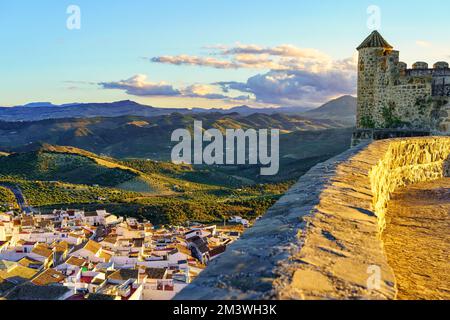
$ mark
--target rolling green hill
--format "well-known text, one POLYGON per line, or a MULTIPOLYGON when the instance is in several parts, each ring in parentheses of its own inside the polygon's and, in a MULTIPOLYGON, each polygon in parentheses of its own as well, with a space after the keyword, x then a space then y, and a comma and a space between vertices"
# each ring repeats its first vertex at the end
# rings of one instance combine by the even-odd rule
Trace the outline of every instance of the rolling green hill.
POLYGON ((58 182, 115 188, 127 191, 155 194, 174 194, 174 186, 192 189, 203 189, 200 185, 180 181, 174 177, 165 176, 158 170, 143 172, 136 168, 132 168, 124 163, 108 157, 102 157, 78 148, 36 144, 27 147, 28 151, 19 153, 14 153, 0 158, 0 177, 15 177, 21 180, 51 182, 58 182))
POLYGON ((0 187, 0 211, 8 211, 12 209, 17 209, 18 205, 15 197, 13 193, 13 192, 8 189, 1 186, 0 187))
POLYGON ((76 184, 87 184, 91 185, 95 184, 108 187, 113 187, 117 185, 136 178, 136 174, 130 171, 110 168, 98 164, 93 160, 88 157, 74 154, 43 151, 14 154, 0 159, 0 173, 4 175, 10 175, 17 176, 31 180, 54 181, 70 182, 76 184))
MULTIPOLYGON (((77 148, 46 145, 34 145, 31 151, 16 153, 0 158, 0 184, 13 185, 20 189, 28 204, 44 213, 59 208, 84 208, 85 210, 106 209, 116 214, 151 220, 154 224, 184 224, 186 220, 208 222, 220 222, 233 215, 239 215, 254 218, 261 214, 279 198, 289 187, 288 183, 263 187, 251 187, 240 189, 230 188, 218 180, 203 184, 183 178, 189 172, 195 177, 196 169, 190 166, 135 159, 122 161, 100 156, 77 148), (147 192, 150 187, 153 192, 147 192)), ((14 195, 6 188, 0 190, 0 204, 5 205, 0 210, 7 210, 8 204, 14 202, 14 195)))
POLYGON ((155 223, 171 223, 181 224, 187 221, 220 222, 233 215, 239 215, 251 219, 261 214, 268 208, 302 175, 314 165, 346 150, 350 144, 352 129, 343 127, 337 122, 325 120, 311 120, 298 116, 289 116, 282 114, 252 114, 248 115, 215 113, 187 114, 174 113, 170 115, 148 118, 133 116, 123 116, 114 118, 58 119, 29 122, 0 122, 0 182, 17 185, 30 205, 46 212, 55 208, 68 207, 92 209, 106 209, 116 214, 148 219, 155 223), (202 120, 204 128, 216 128, 222 131, 231 128, 280 129, 280 172, 277 176, 261 177, 259 166, 204 166, 176 165, 169 162, 171 149, 174 144, 169 141, 173 130, 181 128, 191 129, 195 120, 202 120))
POLYGON ((28 146, 38 142, 54 145, 72 146, 102 155, 106 155, 117 158, 147 158, 165 161, 169 160, 171 148, 174 144, 171 141, 171 135, 174 130, 182 128, 192 129, 195 120, 203 121, 203 128, 217 128, 221 130, 236 128, 272 129, 279 129, 284 133, 299 131, 313 131, 344 127, 340 122, 328 120, 311 120, 298 116, 289 116, 281 114, 255 114, 244 116, 236 113, 228 114, 215 113, 189 114, 173 113, 169 115, 160 116, 149 118, 134 116, 124 116, 112 118, 64 119, 56 119, 28 122, 0 122, 0 150, 7 151, 25 151, 28 146))

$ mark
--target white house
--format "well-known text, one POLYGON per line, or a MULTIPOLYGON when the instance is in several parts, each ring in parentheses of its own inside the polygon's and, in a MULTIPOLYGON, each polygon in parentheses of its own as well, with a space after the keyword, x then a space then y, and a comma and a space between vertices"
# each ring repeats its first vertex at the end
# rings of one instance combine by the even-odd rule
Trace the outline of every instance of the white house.
POLYGON ((110 258, 110 255, 108 260, 108 258, 103 251, 101 246, 99 243, 92 240, 88 240, 85 244, 81 245, 77 248, 71 253, 68 255, 86 259, 87 261, 96 263, 101 262, 108 262, 110 258))
POLYGON ((241 224, 246 227, 248 227, 250 224, 248 220, 243 218, 239 216, 235 216, 233 217, 228 221, 231 223, 241 224))

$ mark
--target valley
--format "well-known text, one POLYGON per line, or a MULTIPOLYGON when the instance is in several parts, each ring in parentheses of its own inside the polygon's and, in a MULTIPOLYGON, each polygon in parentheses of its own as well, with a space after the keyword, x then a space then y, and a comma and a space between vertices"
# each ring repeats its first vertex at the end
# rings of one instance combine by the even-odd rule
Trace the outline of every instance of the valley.
MULTIPOLYGON (((237 108, 240 112, 226 113, 217 109, 206 112, 187 112, 183 110, 168 114, 144 115, 133 115, 129 108, 143 108, 129 102, 124 105, 116 103, 108 106, 112 108, 107 116, 90 116, 101 113, 105 104, 84 107, 83 117, 59 118, 59 111, 74 107, 78 111, 82 106, 51 106, 43 104, 12 108, 12 112, 25 112, 32 114, 42 108, 54 108, 48 114, 50 118, 31 121, 0 121, 0 183, 20 188, 29 205, 42 212, 71 207, 89 210, 106 209, 122 216, 149 220, 155 224, 183 224, 189 221, 217 223, 236 215, 253 221, 274 204, 295 181, 317 163, 322 162, 349 148, 352 130, 338 119, 311 119, 298 114, 278 113, 248 113, 249 108, 237 108), (176 142, 171 142, 171 132, 182 127, 192 133, 194 121, 202 121, 204 129, 215 128, 223 132, 227 129, 280 129, 280 170, 276 176, 261 176, 259 165, 176 165, 170 162, 171 151, 176 142), (119 109, 128 114, 116 116, 119 109)), ((17 210, 7 189, 2 191, 1 203, 17 210)), ((332 101, 331 105, 340 105, 348 99, 344 97, 339 101, 332 101)), ((327 113, 330 106, 324 106, 327 113)))
MULTIPOLYGON (((286 190, 289 184, 280 184, 269 191, 265 186, 251 187, 235 190, 231 187, 200 183, 182 179, 182 175, 187 171, 194 172, 192 168, 175 166, 169 163, 161 164, 145 160, 144 164, 148 162, 150 166, 145 166, 138 160, 130 160, 122 162, 109 158, 94 157, 91 153, 78 149, 45 145, 37 150, 0 157, 0 184, 20 188, 28 204, 37 210, 47 212, 55 208, 82 207, 91 210, 105 208, 124 216, 148 219, 157 224, 174 223, 184 223, 189 220, 207 222, 216 222, 237 214, 253 218, 262 213, 286 190)), ((5 203, 13 203, 13 198, 7 188, 2 188, 2 193, 5 203)))

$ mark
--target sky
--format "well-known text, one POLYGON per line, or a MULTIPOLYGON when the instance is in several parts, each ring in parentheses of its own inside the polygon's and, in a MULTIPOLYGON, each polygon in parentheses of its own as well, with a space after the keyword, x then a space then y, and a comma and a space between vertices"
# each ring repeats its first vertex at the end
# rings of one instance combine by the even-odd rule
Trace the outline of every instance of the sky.
POLYGON ((450 22, 448 18, 450 0, 413 1, 409 0, 344 0, 303 1, 299 0, 229 0, 225 1, 187 0, 57 0, 0 0, 0 106, 22 105, 31 102, 52 102, 56 104, 80 102, 109 102, 127 99, 159 107, 230 107, 244 104, 257 107, 294 106, 313 107, 342 95, 356 93, 356 48, 373 29, 378 29, 389 43, 400 51, 401 59, 410 65, 416 61, 425 61, 432 65, 437 61, 450 61, 450 22))

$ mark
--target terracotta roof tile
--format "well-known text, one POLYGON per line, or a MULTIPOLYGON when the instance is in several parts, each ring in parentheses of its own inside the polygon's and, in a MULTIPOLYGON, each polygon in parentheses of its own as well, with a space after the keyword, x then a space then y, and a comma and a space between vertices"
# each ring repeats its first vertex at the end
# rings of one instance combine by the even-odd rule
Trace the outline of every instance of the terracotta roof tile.
POLYGON ((44 271, 33 279, 31 282, 36 285, 41 286, 45 286, 47 285, 61 283, 66 277, 61 273, 55 270, 56 269, 49 268, 44 271))

